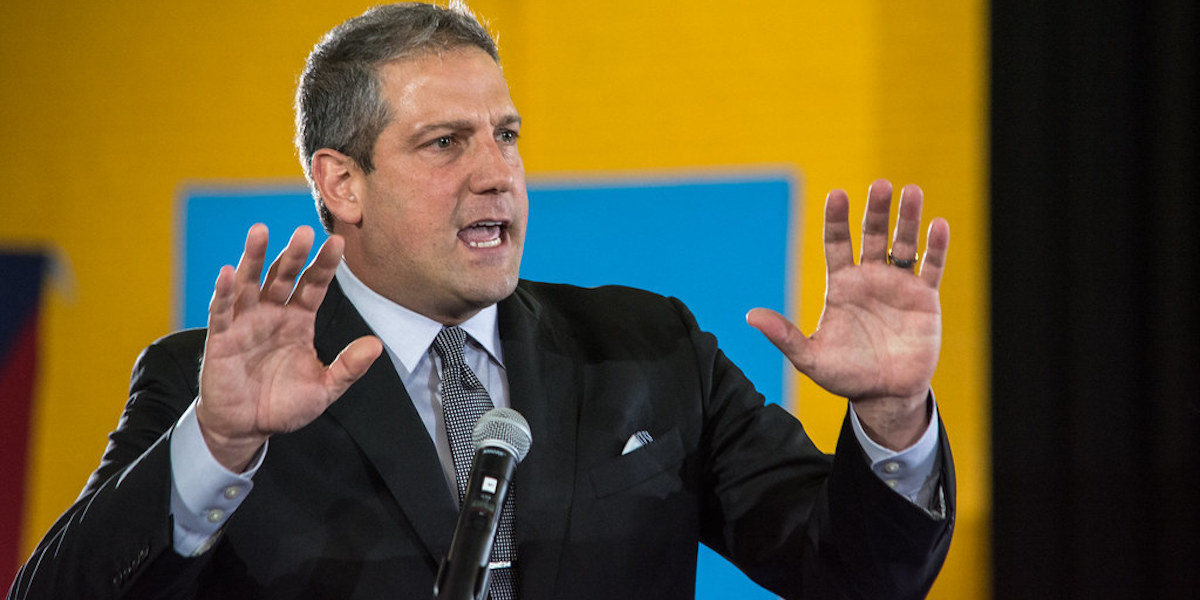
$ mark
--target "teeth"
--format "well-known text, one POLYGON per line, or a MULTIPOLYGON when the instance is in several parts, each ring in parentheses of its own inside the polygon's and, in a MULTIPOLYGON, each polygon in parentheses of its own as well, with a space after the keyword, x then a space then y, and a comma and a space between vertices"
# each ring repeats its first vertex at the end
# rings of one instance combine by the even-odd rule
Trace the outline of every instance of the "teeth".
POLYGON ((470 248, 483 249, 499 247, 503 242, 504 223, 500 221, 478 221, 469 225, 460 233, 460 237, 470 248))

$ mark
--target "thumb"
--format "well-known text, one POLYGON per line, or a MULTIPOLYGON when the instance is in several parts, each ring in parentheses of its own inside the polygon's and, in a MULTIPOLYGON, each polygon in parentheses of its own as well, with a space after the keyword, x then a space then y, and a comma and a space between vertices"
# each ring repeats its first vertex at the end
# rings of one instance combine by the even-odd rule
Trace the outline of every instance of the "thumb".
POLYGON ((747 313, 746 320, 749 325, 757 329, 782 352, 795 367, 799 371, 807 373, 812 364, 811 349, 811 340, 800 331, 793 323, 776 311, 764 308, 755 308, 747 313))
POLYGON ((342 350, 326 370, 325 379, 326 386, 332 393, 333 398, 339 397, 356 381, 365 374, 371 365, 381 354, 383 349, 382 342, 376 336, 364 336, 355 340, 342 350))

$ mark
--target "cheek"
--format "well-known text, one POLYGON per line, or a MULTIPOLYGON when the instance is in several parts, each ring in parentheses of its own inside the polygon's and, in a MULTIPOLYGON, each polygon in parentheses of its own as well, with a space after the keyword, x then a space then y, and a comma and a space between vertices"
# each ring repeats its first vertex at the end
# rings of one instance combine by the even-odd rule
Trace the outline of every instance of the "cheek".
POLYGON ((440 196, 424 181, 416 182, 406 178, 394 178, 384 183, 391 186, 386 190, 381 190, 373 197, 377 198, 368 211, 364 211, 364 220, 369 218, 374 237, 385 236, 393 238, 393 244, 416 246, 414 239, 430 238, 443 232, 450 221, 450 212, 453 208, 453 203, 436 201, 440 196))
POLYGON ((517 200, 514 201, 513 209, 515 218, 519 223, 519 231, 523 234, 527 229, 529 213, 529 203, 524 189, 522 189, 519 195, 516 195, 517 200))
POLYGON ((412 223, 411 227, 421 226, 434 230, 445 230, 452 221, 457 207, 456 199, 459 195, 459 182, 449 173, 426 173, 424 177, 402 181, 402 194, 396 194, 396 202, 402 202, 398 211, 403 213, 406 220, 412 223))
POLYGON ((378 225, 374 234, 389 249, 405 255, 411 255, 418 254, 436 246, 438 229, 434 225, 429 215, 420 211, 405 210, 391 212, 378 225))

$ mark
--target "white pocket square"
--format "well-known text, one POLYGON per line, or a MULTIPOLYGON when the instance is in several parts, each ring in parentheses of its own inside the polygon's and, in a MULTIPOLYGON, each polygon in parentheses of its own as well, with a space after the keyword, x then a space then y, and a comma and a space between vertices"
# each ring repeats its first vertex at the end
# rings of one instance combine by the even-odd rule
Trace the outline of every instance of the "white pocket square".
POLYGON ((622 455, 628 454, 633 451, 653 441, 653 437, 645 430, 640 430, 631 435, 623 448, 622 455))

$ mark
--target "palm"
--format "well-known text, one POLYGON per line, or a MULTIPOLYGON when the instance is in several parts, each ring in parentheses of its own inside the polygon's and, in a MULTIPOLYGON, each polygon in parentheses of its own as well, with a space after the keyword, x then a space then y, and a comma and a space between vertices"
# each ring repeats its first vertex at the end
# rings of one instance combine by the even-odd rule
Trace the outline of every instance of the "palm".
POLYGON ((204 398, 239 398, 238 402, 230 406, 230 417, 244 434, 264 434, 293 430, 313 419, 332 401, 324 384, 325 366, 317 357, 312 344, 312 315, 298 308, 276 305, 260 306, 237 316, 235 327, 210 335, 207 341, 201 385, 204 398))
POLYGON ((360 376, 383 350, 377 338, 368 336, 352 342, 329 366, 322 364, 313 347, 314 317, 341 258, 342 240, 331 236, 308 269, 303 264, 312 244, 313 232, 308 228, 299 228, 281 255, 272 264, 260 288, 259 281, 265 259, 267 228, 257 224, 248 234, 245 251, 237 268, 224 267, 218 277, 209 313, 209 327, 200 379, 200 396, 196 410, 201 429, 215 457, 232 470, 242 467, 271 434, 296 430, 314 420, 360 376))
POLYGON ((832 393, 849 398, 908 396, 921 393, 928 387, 938 360, 941 327, 938 293, 907 273, 885 265, 868 264, 832 273, 829 278, 825 309, 815 331, 810 337, 812 360, 805 370, 817 383, 832 393))
MULTIPOLYGON (((781 349, 798 370, 832 393, 855 400, 920 397, 927 391, 938 361, 941 335, 939 289, 949 238, 948 225, 940 218, 931 224, 924 261, 918 274, 888 264, 887 226, 890 212, 891 186, 884 180, 872 186, 863 228, 862 251, 859 263, 855 264, 848 222, 848 200, 844 192, 835 191, 828 197, 825 214, 825 248, 828 273, 824 311, 812 336, 806 336, 779 314, 765 309, 753 309, 747 319, 781 349)), ((903 193, 891 250, 899 258, 916 256, 922 199, 920 190, 913 185, 903 193)))

